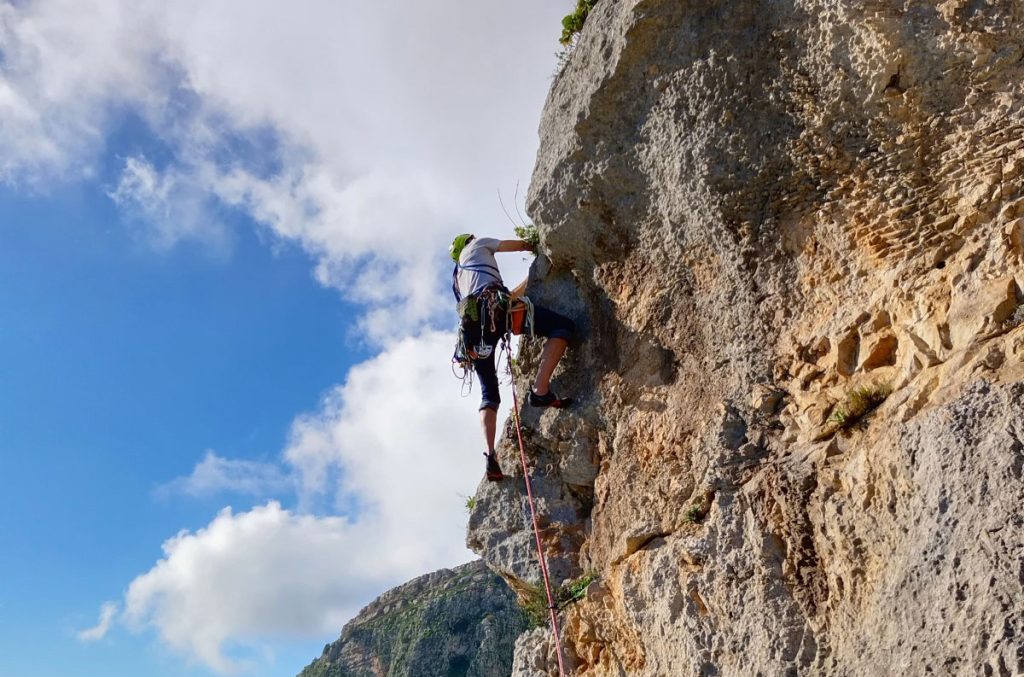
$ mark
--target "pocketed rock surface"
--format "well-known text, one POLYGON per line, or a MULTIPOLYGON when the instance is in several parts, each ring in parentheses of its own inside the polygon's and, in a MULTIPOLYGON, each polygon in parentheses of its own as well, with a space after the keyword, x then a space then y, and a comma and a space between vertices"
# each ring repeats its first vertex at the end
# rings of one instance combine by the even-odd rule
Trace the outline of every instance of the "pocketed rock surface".
MULTIPOLYGON (((524 424, 544 542, 555 583, 597 572, 584 598, 560 612, 567 665, 576 676, 759 675, 1024 675, 1024 404, 1024 3, 1005 0, 858 0, 602 0, 593 11, 563 71, 556 76, 540 125, 541 144, 527 207, 541 232, 543 254, 534 266, 530 298, 572 317, 582 329, 553 381, 556 390, 580 399, 571 411, 525 409, 524 424), (859 421, 847 401, 855 390, 888 398, 859 421)), ((467 543, 522 596, 540 581, 514 444, 506 439, 498 452, 512 480, 480 485, 467 543)), ((518 638, 513 676, 557 675, 549 633, 536 628, 518 638)), ((540 349, 533 343, 521 351, 522 370, 532 374, 540 349)))

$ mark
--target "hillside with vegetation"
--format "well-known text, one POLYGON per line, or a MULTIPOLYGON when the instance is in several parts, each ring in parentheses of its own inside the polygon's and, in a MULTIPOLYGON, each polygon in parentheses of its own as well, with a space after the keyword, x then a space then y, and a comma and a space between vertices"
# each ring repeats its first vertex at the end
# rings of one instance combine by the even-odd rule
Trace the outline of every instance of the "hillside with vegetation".
POLYGON ((477 561, 451 570, 446 569, 423 576, 383 594, 345 625, 338 640, 326 646, 322 655, 300 673, 299 677, 481 677, 510 674, 513 643, 527 625, 523 614, 505 583, 477 561))

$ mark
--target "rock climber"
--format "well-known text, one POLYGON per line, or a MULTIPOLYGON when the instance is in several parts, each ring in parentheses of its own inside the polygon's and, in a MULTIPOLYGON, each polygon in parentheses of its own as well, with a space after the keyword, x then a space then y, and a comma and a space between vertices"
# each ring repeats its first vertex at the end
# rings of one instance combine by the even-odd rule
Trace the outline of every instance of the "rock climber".
POLYGON ((550 388, 550 379, 575 330, 572 320, 545 308, 533 306, 533 313, 515 313, 516 301, 522 297, 527 281, 510 291, 504 286, 495 259, 495 253, 534 251, 534 246, 523 240, 500 240, 492 238, 478 238, 468 233, 455 236, 449 251, 455 265, 453 272, 453 292, 459 304, 462 338, 461 342, 480 382, 482 397, 479 409, 481 426, 486 443, 486 478, 491 481, 500 481, 504 477, 495 453, 497 412, 500 401, 499 387, 495 364, 495 353, 498 342, 509 329, 508 308, 513 307, 513 315, 524 318, 520 330, 546 337, 537 373, 529 393, 529 405, 537 407, 565 408, 571 404, 571 398, 558 397, 550 388))

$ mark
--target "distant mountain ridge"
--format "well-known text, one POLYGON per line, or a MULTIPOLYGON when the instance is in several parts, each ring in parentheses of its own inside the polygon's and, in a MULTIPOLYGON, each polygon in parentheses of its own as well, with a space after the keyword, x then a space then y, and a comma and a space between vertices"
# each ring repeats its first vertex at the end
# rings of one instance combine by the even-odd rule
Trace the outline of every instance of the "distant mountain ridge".
POLYGON ((515 639, 527 626, 512 592, 502 579, 488 570, 481 560, 464 565, 427 574, 386 592, 365 608, 343 628, 339 639, 325 647, 323 654, 301 672, 299 677, 484 677, 510 674, 515 639))

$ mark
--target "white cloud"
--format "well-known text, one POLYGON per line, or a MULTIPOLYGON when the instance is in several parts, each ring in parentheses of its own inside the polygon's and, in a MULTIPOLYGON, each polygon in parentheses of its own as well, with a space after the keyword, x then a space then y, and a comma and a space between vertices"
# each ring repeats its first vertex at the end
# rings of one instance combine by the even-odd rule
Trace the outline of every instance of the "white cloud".
POLYGON ((151 106, 159 92, 148 89, 157 67, 146 37, 153 25, 146 12, 138 12, 129 23, 124 21, 123 6, 120 2, 53 0, 37 3, 0 5, 0 43, 4 68, 0 77, 0 118, 4 122, 0 136, 0 181, 35 181, 51 175, 90 175, 97 151, 101 151, 112 105, 128 100, 140 106, 151 106))
POLYGON ((464 525, 462 506, 451 498, 459 491, 471 488, 483 473, 482 443, 475 415, 477 401, 458 398, 459 385, 449 369, 455 336, 435 331, 420 338, 400 340, 379 356, 351 369, 346 384, 329 393, 317 414, 299 417, 293 425, 290 442, 283 456, 299 473, 306 492, 331 489, 330 468, 341 469, 340 498, 357 497, 364 513, 379 521, 380 526, 409 537, 424 552, 434 551, 433 540, 414 535, 428 533, 446 524, 454 524, 460 532, 464 525))
POLYGON ((143 157, 131 157, 126 160, 118 185, 107 195, 134 220, 144 224, 145 234, 153 245, 162 249, 170 248, 182 240, 194 239, 223 250, 227 242, 227 234, 211 205, 211 196, 204 183, 200 183, 203 172, 185 173, 177 169, 159 171, 143 157))
POLYGON ((182 494, 198 497, 212 496, 224 492, 255 496, 259 497, 286 492, 293 488, 293 480, 276 464, 245 460, 229 459, 218 456, 213 450, 207 450, 205 456, 194 468, 189 476, 181 477, 159 487, 156 494, 164 497, 176 494, 182 494))
POLYGON ((438 282, 444 279, 444 260, 439 255, 445 240, 441 203, 450 192, 432 178, 368 173, 341 186, 323 166, 306 166, 294 174, 263 179, 238 170, 218 178, 210 187, 224 203, 246 210, 278 236, 298 242, 317 259, 316 276, 321 283, 341 289, 350 299, 370 309, 362 325, 366 336, 379 345, 392 337, 416 333, 426 322, 448 308, 438 282))
POLYGON ((99 618, 97 624, 93 627, 77 632, 78 639, 83 642, 92 642, 97 641, 105 637, 111 627, 118 609, 118 605, 113 602, 106 602, 101 606, 99 618))
POLYGON ((295 514, 273 502, 236 515, 227 507, 207 526, 195 532, 183 532, 163 543, 164 558, 149 571, 133 580, 125 596, 125 620, 131 627, 154 626, 163 640, 172 648, 199 661, 218 672, 229 673, 245 667, 245 660, 225 654, 225 643, 250 646, 267 637, 325 633, 337 629, 345 618, 357 611, 374 589, 386 581, 388 572, 376 566, 374 551, 364 539, 370 534, 338 517, 319 517, 295 514))
POLYGON ((171 155, 160 171, 138 156, 129 159, 113 196, 135 220, 145 222, 154 245, 165 248, 183 239, 223 242, 214 202, 219 199, 251 215, 277 237, 299 243, 316 258, 318 279, 371 308, 360 327, 378 344, 394 334, 414 335, 444 307, 444 253, 449 235, 466 230, 507 230, 494 191, 526 180, 532 166, 539 113, 553 67, 561 6, 545 0, 511 4, 445 0, 435 3, 346 3, 312 0, 301 10, 270 0, 230 0, 223 2, 136 0, 40 0, 22 5, 0 5, 3 67, 0 84, 0 180, 19 181, 50 175, 88 176, 107 147, 107 136, 120 111, 133 110, 144 118, 171 155), (231 140, 260 138, 247 153, 233 148, 231 140))
POLYGON ((554 60, 560 18, 572 2, 484 3, 462 0, 419 3, 308 1, 301 8, 271 0, 180 0, 41 0, 15 4, 0 0, 0 182, 48 187, 54 182, 97 177, 113 154, 124 153, 118 178, 100 177, 115 202, 157 248, 188 239, 217 243, 229 238, 216 213, 225 206, 247 214, 275 239, 297 243, 314 258, 317 278, 365 308, 357 326, 383 353, 352 371, 345 384, 328 394, 319 412, 296 419, 279 476, 266 468, 209 455, 177 489, 199 493, 219 488, 247 493, 274 492, 281 476, 299 488, 299 510, 286 510, 272 502, 244 513, 223 512, 205 527, 166 541, 164 558, 130 585, 124 616, 138 627, 152 628, 173 648, 223 672, 240 666, 225 647, 259 643, 271 635, 334 632, 359 604, 391 583, 465 560, 463 495, 470 492, 483 472, 474 401, 459 401, 449 367, 453 338, 424 328, 437 326, 449 308, 447 244, 453 232, 508 233, 494 191, 528 179, 536 147, 536 129, 554 60), (158 154, 114 147, 110 137, 126 111, 146 122, 158 154), (311 513, 331 502, 331 515, 311 513))
MULTIPOLYGON (((164 559, 132 582, 125 597, 125 621, 135 628, 152 627, 170 647, 223 674, 237 670, 259 653, 256 647, 270 638, 335 633, 361 606, 388 587, 424 573, 470 560, 473 555, 463 546, 466 515, 463 496, 472 493, 483 474, 482 445, 476 425, 476 401, 458 398, 458 385, 448 367, 454 337, 438 331, 396 342, 379 356, 352 369, 345 384, 328 393, 318 412, 297 418, 283 460, 300 482, 306 508, 322 497, 335 501, 336 514, 358 505, 349 517, 323 516, 287 510, 275 501, 239 514, 226 508, 205 529, 181 533, 164 543, 164 559), (239 657, 227 649, 242 646, 254 651, 239 657)), ((256 487, 266 471, 209 454, 188 479, 210 476, 212 485, 223 486, 250 474, 239 470, 254 470, 256 487)))

